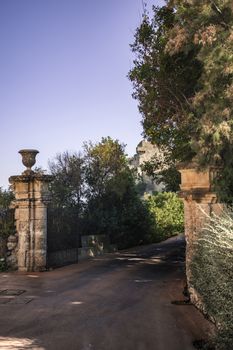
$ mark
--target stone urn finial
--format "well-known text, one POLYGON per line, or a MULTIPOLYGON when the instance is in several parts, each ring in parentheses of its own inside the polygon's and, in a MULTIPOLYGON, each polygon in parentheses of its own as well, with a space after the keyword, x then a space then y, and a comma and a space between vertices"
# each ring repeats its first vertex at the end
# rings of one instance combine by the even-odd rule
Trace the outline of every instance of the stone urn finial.
POLYGON ((32 149, 24 149, 19 151, 20 155, 21 153, 22 158, 22 162, 25 167, 27 167, 27 168, 23 173, 24 175, 28 175, 33 174, 33 171, 31 170, 32 166, 36 163, 36 156, 39 152, 38 150, 32 149))

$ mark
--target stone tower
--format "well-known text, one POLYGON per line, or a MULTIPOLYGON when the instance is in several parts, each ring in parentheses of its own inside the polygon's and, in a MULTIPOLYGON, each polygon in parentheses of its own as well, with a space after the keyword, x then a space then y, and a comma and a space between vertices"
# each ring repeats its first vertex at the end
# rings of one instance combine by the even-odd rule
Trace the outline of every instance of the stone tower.
POLYGON ((162 156, 162 153, 156 145, 154 145, 148 141, 144 140, 143 140, 137 145, 136 150, 136 154, 130 160, 130 166, 131 168, 136 170, 137 174, 141 177, 143 184, 144 182, 145 188, 144 193, 148 193, 151 194, 156 191, 156 192, 160 192, 163 190, 164 186, 163 184, 159 184, 155 181, 142 170, 142 166, 147 162, 151 160, 154 156, 162 156))

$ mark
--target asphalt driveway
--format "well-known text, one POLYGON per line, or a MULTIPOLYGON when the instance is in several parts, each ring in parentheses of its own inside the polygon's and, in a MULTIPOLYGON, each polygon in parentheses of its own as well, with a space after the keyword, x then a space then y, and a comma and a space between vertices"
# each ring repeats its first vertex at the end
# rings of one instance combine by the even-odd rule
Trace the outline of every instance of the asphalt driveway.
POLYGON ((192 305, 172 305, 171 301, 183 299, 182 291, 184 284, 184 241, 180 238, 175 238, 160 244, 156 244, 108 255, 44 273, 0 273, 0 349, 8 350, 19 349, 63 350, 193 350, 192 340, 204 338, 212 327, 192 305))

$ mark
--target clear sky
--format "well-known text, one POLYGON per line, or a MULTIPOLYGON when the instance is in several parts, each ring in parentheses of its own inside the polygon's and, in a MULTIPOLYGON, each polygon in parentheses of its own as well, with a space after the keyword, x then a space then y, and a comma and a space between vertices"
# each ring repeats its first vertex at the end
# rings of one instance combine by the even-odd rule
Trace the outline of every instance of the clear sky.
MULTIPOLYGON (((37 165, 47 169, 48 159, 52 159, 58 152, 80 150, 84 141, 99 141, 102 136, 110 136, 127 144, 126 150, 129 155, 134 154, 136 145, 141 139, 142 127, 136 101, 131 98, 132 87, 126 76, 132 66, 133 56, 128 45, 133 42, 133 36, 136 28, 140 23, 143 10, 142 0, 0 0, 0 43, 1 47, 0 66, 0 187, 8 187, 8 176, 20 174, 24 170, 18 150, 25 148, 34 148, 40 151, 37 157, 37 165)), ((154 5, 160 5, 164 2, 157 0, 146 0, 149 9, 154 5)))

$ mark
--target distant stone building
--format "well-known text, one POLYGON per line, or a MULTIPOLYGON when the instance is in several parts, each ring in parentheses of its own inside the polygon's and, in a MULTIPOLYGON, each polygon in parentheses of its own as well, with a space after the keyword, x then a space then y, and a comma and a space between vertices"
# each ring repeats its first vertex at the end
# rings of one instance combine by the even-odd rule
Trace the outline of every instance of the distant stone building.
POLYGON ((136 169, 137 173, 141 179, 145 187, 144 188, 144 193, 148 193, 151 194, 156 191, 156 192, 160 192, 163 190, 164 186, 161 182, 161 184, 156 183, 153 179, 143 172, 142 167, 145 163, 146 162, 150 161, 155 155, 163 156, 161 152, 157 146, 147 141, 143 140, 137 145, 136 149, 136 153, 130 160, 130 167, 136 169))

